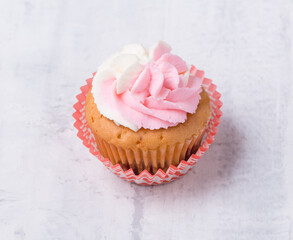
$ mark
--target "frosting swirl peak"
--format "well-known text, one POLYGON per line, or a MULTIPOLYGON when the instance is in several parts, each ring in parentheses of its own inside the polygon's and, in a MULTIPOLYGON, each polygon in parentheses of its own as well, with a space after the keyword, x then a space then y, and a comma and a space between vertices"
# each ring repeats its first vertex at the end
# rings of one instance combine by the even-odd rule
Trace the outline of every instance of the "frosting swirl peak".
POLYGON ((187 117, 187 113, 194 113, 200 100, 201 84, 203 76, 203 72, 198 70, 193 66, 189 67, 179 56, 170 53, 172 48, 166 43, 160 41, 148 50, 139 44, 126 45, 121 52, 112 56, 101 65, 94 77, 93 82, 92 91, 95 102, 100 113, 109 119, 113 120, 116 124, 125 126, 135 131, 139 130, 140 128, 151 129, 167 128, 184 122, 187 117))

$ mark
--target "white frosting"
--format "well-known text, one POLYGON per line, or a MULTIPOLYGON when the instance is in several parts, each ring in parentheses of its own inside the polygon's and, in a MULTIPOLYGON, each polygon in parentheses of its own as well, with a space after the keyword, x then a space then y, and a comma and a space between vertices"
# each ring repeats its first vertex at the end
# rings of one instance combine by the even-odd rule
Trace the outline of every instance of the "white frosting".
MULTIPOLYGON (((119 111, 110 108, 104 98, 100 97, 99 94, 101 91, 101 82, 107 79, 117 79, 116 91, 118 95, 122 93, 129 88, 142 71, 144 65, 155 60, 157 60, 155 56, 160 54, 160 52, 156 52, 159 45, 161 50, 166 51, 170 51, 171 47, 166 43, 160 41, 155 45, 149 49, 145 49, 142 45, 138 44, 131 44, 124 46, 120 53, 115 54, 109 58, 99 67, 97 72, 93 79, 92 88, 92 93, 96 103, 97 107, 101 114, 109 119, 114 121, 117 125, 119 124, 129 128, 135 131, 139 129, 136 125, 126 119, 119 111)), ((187 71, 184 76, 184 82, 186 85, 189 77, 189 71, 187 71)))

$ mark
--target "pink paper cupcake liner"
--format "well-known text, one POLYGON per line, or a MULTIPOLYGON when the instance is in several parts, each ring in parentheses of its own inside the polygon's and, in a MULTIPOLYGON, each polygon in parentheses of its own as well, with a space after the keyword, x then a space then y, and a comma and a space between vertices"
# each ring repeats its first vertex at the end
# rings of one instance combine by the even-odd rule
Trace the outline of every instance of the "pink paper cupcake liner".
POLYGON ((142 185, 156 185, 169 182, 175 180, 184 175, 196 164, 198 160, 204 153, 209 148, 210 144, 214 141, 214 137, 217 132, 217 126, 219 125, 222 114, 220 109, 223 105, 220 100, 221 94, 216 91, 216 85, 212 83, 212 79, 204 78, 202 85, 209 96, 211 101, 211 117, 207 127, 206 132, 201 144, 196 153, 191 155, 188 161, 182 160, 177 167, 171 165, 166 172, 165 172, 160 169, 153 175, 146 170, 145 170, 138 175, 135 175, 132 169, 124 171, 119 164, 113 165, 109 159, 103 157, 98 150, 95 138, 87 124, 85 116, 85 104, 86 96, 92 85, 93 77, 86 80, 87 84, 81 87, 81 93, 76 96, 78 102, 73 105, 74 109, 76 110, 73 115, 75 120, 74 126, 78 131, 77 136, 81 139, 83 143, 95 157, 96 157, 112 172, 123 179, 127 180, 127 181, 142 185))

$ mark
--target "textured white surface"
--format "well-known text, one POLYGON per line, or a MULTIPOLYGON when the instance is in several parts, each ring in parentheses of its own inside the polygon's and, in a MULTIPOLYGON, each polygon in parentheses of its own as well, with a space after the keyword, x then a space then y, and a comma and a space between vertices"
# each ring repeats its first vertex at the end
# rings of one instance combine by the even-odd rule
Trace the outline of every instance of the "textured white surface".
POLYGON ((293 239, 293 140, 293 79, 293 1, 201 1, 159 0, 139 1, 134 0, 98 1, 40 1, 19 1, 1 0, 0 5, 0 97, 1 103, 0 126, 0 239, 10 240, 83 239, 167 239, 249 240, 268 239, 280 240, 293 239), (209 150, 190 173, 181 179, 163 186, 145 187, 127 183, 110 173, 87 150, 76 136, 76 131, 73 127, 72 109, 78 89, 104 59, 127 43, 140 42, 147 46, 161 38, 171 44, 175 52, 205 71, 207 76, 214 80, 223 96, 223 117, 216 140, 209 150))

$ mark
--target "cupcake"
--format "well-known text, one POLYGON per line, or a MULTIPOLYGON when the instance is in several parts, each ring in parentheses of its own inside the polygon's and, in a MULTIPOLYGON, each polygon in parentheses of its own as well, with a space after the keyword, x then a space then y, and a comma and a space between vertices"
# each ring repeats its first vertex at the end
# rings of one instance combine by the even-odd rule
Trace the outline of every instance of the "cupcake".
POLYGON ((132 169, 136 175, 145 170, 154 175, 161 168, 165 173, 171 165, 176 166, 183 160, 187 160, 199 147, 211 115, 210 100, 209 96, 202 86, 202 81, 204 77, 204 72, 196 69, 193 65, 189 65, 180 57, 171 53, 171 48, 167 43, 160 41, 148 49, 138 44, 132 44, 125 46, 122 50, 105 61, 99 68, 93 79, 92 86, 86 97, 85 108, 86 121, 94 136, 100 153, 104 158, 108 158, 114 165, 119 163, 123 170, 132 169))

